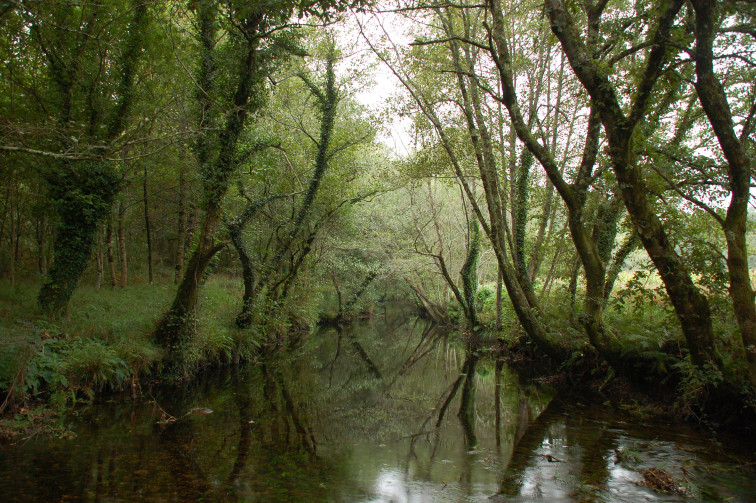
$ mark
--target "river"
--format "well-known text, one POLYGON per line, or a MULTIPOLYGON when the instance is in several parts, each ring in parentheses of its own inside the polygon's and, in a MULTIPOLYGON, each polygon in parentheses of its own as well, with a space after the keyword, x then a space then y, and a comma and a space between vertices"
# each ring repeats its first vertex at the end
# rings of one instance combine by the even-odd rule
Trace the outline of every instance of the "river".
POLYGON ((717 442, 696 430, 655 420, 642 421, 599 405, 568 403, 536 385, 519 383, 515 374, 452 334, 398 311, 347 327, 322 329, 302 339, 294 348, 283 350, 240 371, 202 379, 202 383, 186 388, 155 388, 136 400, 119 399, 78 409, 69 419, 75 439, 34 438, 0 448, 0 484, 3 488, 2 501, 153 501, 344 502, 705 501, 756 502, 756 458, 753 447, 721 439, 717 442), (672 476, 673 492, 661 493, 644 484, 643 473, 652 468, 672 476))

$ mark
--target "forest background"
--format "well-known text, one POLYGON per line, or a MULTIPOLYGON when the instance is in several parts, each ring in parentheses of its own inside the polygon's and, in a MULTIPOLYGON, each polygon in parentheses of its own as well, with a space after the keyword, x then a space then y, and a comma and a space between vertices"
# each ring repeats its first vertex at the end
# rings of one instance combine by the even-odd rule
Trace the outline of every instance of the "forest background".
POLYGON ((152 2, 125 0, 97 2, 0 1, 0 388, 5 393, 0 412, 18 412, 39 401, 65 406, 113 389, 138 390, 143 379, 190 380, 201 368, 254 360, 263 346, 282 343, 320 323, 339 323, 374 312, 386 301, 411 298, 422 314, 444 324, 550 358, 554 368, 671 390, 679 415, 749 417, 755 409, 756 336, 750 208, 756 115, 756 7, 749 1, 620 0, 363 3, 359 1, 308 2, 304 0, 152 2), (385 145, 391 125, 404 124, 407 142, 398 155, 385 145), (379 108, 370 97, 376 77, 398 88, 379 108))

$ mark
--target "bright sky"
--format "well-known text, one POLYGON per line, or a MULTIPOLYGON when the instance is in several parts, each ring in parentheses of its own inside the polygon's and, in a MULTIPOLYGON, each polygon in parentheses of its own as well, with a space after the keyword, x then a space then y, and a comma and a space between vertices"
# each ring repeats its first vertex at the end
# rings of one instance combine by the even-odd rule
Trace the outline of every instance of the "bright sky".
POLYGON ((405 157, 411 149, 411 120, 407 117, 400 117, 395 113, 390 112, 390 101, 398 95, 404 92, 404 88, 391 71, 373 54, 360 29, 361 24, 365 34, 374 43, 385 39, 384 29, 390 36, 392 41, 399 45, 409 44, 411 38, 407 33, 407 25, 401 18, 387 14, 353 14, 347 16, 343 25, 339 32, 339 38, 345 54, 350 54, 343 63, 343 69, 355 69, 362 66, 369 70, 372 82, 358 91, 355 96, 356 100, 384 118, 381 131, 378 138, 398 157, 405 157))

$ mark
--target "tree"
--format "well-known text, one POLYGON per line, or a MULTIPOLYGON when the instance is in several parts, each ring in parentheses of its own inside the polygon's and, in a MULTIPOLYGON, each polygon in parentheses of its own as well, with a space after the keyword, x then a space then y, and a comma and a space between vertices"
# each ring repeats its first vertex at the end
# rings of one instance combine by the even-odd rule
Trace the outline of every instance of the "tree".
POLYGON ((266 80, 277 63, 293 52, 298 52, 292 36, 293 16, 311 16, 329 21, 337 10, 346 8, 351 3, 280 1, 250 5, 243 2, 224 4, 201 0, 194 5, 198 43, 197 82, 198 89, 196 94, 198 134, 195 147, 202 184, 204 217, 197 244, 188 262, 171 307, 156 327, 155 336, 180 368, 181 353, 191 338, 199 287, 211 260, 227 243, 216 239, 220 227, 223 202, 244 153, 238 151, 239 141, 249 117, 263 105, 268 91, 266 80), (219 85, 230 80, 233 84, 219 85))
POLYGON ((753 101, 740 134, 736 133, 732 110, 724 89, 714 70, 714 45, 718 28, 727 17, 716 2, 696 0, 692 2, 695 13, 695 33, 696 37, 695 58, 697 95, 719 142, 720 147, 727 162, 730 198, 725 218, 713 211, 709 211, 722 227, 727 244, 727 263, 730 279, 730 295, 743 342, 751 384, 756 390, 756 306, 754 302, 754 292, 750 276, 746 235, 747 215, 753 169, 752 153, 748 152, 747 144, 753 133, 756 116, 756 101, 753 101))
POLYGON ((22 143, 24 125, 17 122, 16 137, 20 144, 3 145, 3 150, 21 152, 36 156, 40 162, 40 172, 47 185, 47 193, 57 218, 54 242, 54 260, 38 298, 41 309, 54 315, 64 312, 94 248, 96 232, 120 187, 121 176, 118 164, 111 158, 121 145, 121 138, 129 126, 130 112, 137 97, 134 90, 145 35, 149 29, 150 11, 146 2, 136 1, 132 3, 118 2, 106 11, 96 4, 86 4, 22 2, 6 15, 11 17, 19 50, 29 51, 26 57, 44 65, 44 80, 38 81, 34 76, 21 80, 37 101, 38 110, 46 117, 53 117, 54 125, 49 119, 42 121, 48 131, 33 138, 36 145, 30 147, 22 143))
MULTIPOLYGON (((655 86, 669 61, 669 46, 670 34, 683 3, 679 0, 654 4, 652 10, 656 14, 647 39, 639 44, 644 47, 649 47, 639 79, 632 91, 632 99, 625 112, 616 87, 584 41, 572 15, 562 0, 547 0, 546 7, 553 32, 560 42, 574 72, 590 96, 603 125, 607 137, 612 167, 621 191, 623 201, 644 246, 660 274, 678 317, 690 351, 692 362, 699 368, 712 365, 721 369, 721 359, 715 348, 710 307, 706 298, 696 286, 680 255, 676 252, 661 221, 649 201, 647 185, 636 159, 635 145, 640 131, 639 125, 647 115, 655 86)), ((589 37, 592 32, 591 26, 598 26, 607 2, 590 3, 586 7, 586 12, 589 37)))

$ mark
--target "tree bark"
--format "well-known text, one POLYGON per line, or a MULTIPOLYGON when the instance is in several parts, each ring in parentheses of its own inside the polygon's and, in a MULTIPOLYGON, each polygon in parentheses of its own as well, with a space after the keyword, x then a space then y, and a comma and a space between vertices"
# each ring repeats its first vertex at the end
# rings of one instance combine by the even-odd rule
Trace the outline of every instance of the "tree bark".
POLYGON ((124 289, 128 283, 128 273, 127 250, 125 228, 125 218, 126 208, 123 200, 119 203, 118 216, 117 236, 119 249, 120 267, 120 279, 119 286, 124 289))
POLYGON ((179 202, 178 225, 175 268, 174 283, 178 284, 181 278, 184 266, 185 243, 187 239, 187 222, 186 199, 186 186, 183 166, 180 167, 179 180, 179 202))
POLYGON ((96 279, 95 289, 99 291, 101 287, 103 280, 104 263, 103 259, 102 246, 102 231, 100 228, 98 231, 96 247, 95 251, 96 265, 97 276, 96 279))
POLYGON ((144 165, 143 182, 143 192, 144 214, 145 229, 147 249, 148 281, 150 285, 153 283, 153 254, 152 245, 151 226, 149 209, 148 186, 148 169, 146 161, 144 165))
POLYGON ((14 213, 17 213, 17 190, 15 181, 9 185, 8 191, 8 195, 10 202, 10 218, 9 241, 9 276, 11 287, 15 287, 16 260, 17 236, 17 220, 14 213))
POLYGON ((497 271, 496 294, 496 315, 495 328, 497 332, 500 332, 502 328, 502 290, 503 284, 501 267, 497 265, 497 271))
POLYGON ((115 267, 115 259, 113 242, 112 221, 112 213, 109 209, 106 224, 106 235, 107 257, 110 280, 110 285, 114 288, 117 283, 117 279, 115 267))
POLYGON ((654 85, 658 79, 665 61, 670 28, 682 5, 682 0, 671 0, 662 13, 657 30, 653 35, 653 45, 646 61, 646 65, 627 117, 623 112, 614 86, 580 40, 579 32, 562 0, 546 0, 546 7, 551 23, 552 31, 560 42, 574 72, 591 97, 594 105, 598 111, 609 143, 609 153, 623 200, 643 244, 659 272, 681 325, 694 364, 700 369, 709 363, 721 369, 721 360, 715 349, 710 307, 707 299, 696 287, 689 272, 670 241, 664 228, 648 199, 648 191, 640 168, 635 161, 633 149, 633 137, 638 124, 645 115, 654 85))
POLYGON ((182 377, 186 377, 188 370, 180 366, 183 362, 181 354, 187 342, 193 335, 199 287, 203 279, 207 267, 217 252, 225 247, 225 243, 215 243, 214 234, 220 222, 220 209, 209 209, 205 218, 198 245, 188 262, 185 271, 170 309, 160 322, 155 331, 155 336, 160 345, 168 350, 174 361, 170 363, 182 373, 182 377))
POLYGON ((751 160, 743 143, 735 133, 731 110, 724 90, 714 71, 713 45, 719 21, 716 2, 705 0, 692 0, 696 16, 695 30, 696 38, 696 88, 699 99, 718 140, 727 161, 731 198, 724 221, 720 220, 727 243, 727 265, 730 278, 730 293, 736 318, 745 350, 748 371, 752 386, 756 389, 756 309, 748 262, 747 239, 747 217, 752 171, 751 160))
POLYGON ((37 220, 36 238, 38 258, 37 262, 38 266, 38 271, 41 276, 45 276, 47 273, 47 241, 46 237, 48 232, 47 227, 47 216, 43 213, 37 220))

